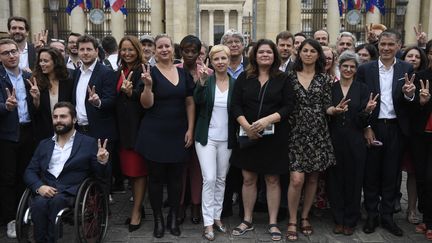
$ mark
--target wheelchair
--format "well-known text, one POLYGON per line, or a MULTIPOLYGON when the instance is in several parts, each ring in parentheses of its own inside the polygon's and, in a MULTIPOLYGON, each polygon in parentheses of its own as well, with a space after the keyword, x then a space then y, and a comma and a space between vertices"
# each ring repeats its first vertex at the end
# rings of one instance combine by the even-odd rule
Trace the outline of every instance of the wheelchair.
MULTIPOLYGON (((63 237, 63 223, 72 224, 76 242, 82 243, 97 242, 102 242, 107 232, 109 211, 108 204, 108 198, 103 189, 103 186, 97 179, 87 178, 80 185, 73 207, 60 210, 57 215, 55 222, 55 231, 54 233, 56 241, 63 237)), ((29 206, 34 196, 33 192, 27 188, 20 199, 16 216, 16 230, 18 242, 33 242, 33 230, 31 218, 31 209, 29 206)))

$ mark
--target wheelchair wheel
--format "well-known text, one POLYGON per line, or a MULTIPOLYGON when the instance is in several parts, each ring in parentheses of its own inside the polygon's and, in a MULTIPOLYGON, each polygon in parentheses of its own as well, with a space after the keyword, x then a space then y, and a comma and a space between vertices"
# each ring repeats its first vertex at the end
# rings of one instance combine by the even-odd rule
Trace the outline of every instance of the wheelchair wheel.
POLYGON ((83 183, 78 192, 74 212, 75 229, 78 242, 84 243, 93 242, 102 242, 106 234, 108 226, 108 201, 101 184, 93 180, 88 180, 83 183))
POLYGON ((15 220, 16 220, 16 233, 18 242, 26 242, 24 243, 31 242, 33 239, 33 229, 30 217, 30 205, 31 195, 32 193, 30 189, 26 189, 21 197, 18 207, 15 220))

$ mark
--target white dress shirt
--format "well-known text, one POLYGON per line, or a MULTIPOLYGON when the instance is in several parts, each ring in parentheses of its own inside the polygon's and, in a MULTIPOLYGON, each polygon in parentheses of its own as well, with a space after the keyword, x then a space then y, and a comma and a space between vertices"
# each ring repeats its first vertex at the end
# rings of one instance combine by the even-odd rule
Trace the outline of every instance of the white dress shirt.
POLYGON ((280 67, 279 68, 280 71, 285 72, 286 69, 290 61, 291 61, 289 57, 286 62, 282 63, 280 67))
POLYGON ((380 59, 378 61, 379 72, 380 92, 380 109, 378 117, 380 119, 393 119, 397 117, 395 111, 393 103, 392 90, 393 79, 394 73, 394 64, 397 62, 395 58, 392 65, 388 68, 382 63, 380 59))
POLYGON ((73 61, 69 56, 68 59, 66 63, 66 67, 69 69, 75 70, 76 69, 82 66, 81 60, 79 60, 78 59, 77 64, 76 66, 73 61))
POLYGON ((76 108, 78 124, 79 125, 84 126, 82 125, 87 125, 89 124, 85 105, 87 94, 87 88, 94 69, 97 62, 97 58, 94 62, 88 69, 84 70, 84 66, 83 64, 80 68, 81 72, 77 86, 76 91, 76 108))
POLYGON ((57 135, 53 135, 52 139, 55 143, 55 144, 52 156, 48 166, 48 172, 57 178, 58 178, 64 167, 64 165, 69 158, 70 157, 73 145, 76 132, 76 130, 74 133, 64 145, 63 147, 60 146, 57 141, 57 135))
POLYGON ((28 44, 26 41, 25 46, 25 47, 22 52, 20 52, 19 68, 22 69, 29 68, 28 55, 28 44))

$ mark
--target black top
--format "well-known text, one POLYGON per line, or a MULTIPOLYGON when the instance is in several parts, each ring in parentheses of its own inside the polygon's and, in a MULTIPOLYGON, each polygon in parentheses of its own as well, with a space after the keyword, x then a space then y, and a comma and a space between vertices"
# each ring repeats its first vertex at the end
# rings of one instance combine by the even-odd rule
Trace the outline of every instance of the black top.
POLYGON ((419 100, 419 92, 421 88, 420 79, 424 81, 424 85, 427 79, 430 83, 430 91, 432 86, 432 69, 429 68, 416 73, 414 84, 416 85, 416 92, 415 96, 416 96, 411 112, 410 119, 411 117, 411 126, 413 135, 419 135, 423 134, 428 120, 431 114, 432 110, 432 101, 430 100, 424 105, 420 105, 419 100))

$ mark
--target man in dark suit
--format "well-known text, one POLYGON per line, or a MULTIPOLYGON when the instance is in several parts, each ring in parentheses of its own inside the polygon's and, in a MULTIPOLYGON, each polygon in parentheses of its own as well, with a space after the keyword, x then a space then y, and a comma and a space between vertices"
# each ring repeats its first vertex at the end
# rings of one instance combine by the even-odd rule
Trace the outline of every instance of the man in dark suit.
POLYGON ((32 155, 34 148, 33 128, 30 115, 31 113, 33 99, 29 91, 29 83, 25 80, 30 78, 30 74, 19 68, 20 55, 17 43, 10 39, 2 39, 0 42, 0 72, 0 195, 7 195, 0 200, 0 224, 8 223, 8 229, 7 234, 9 238, 16 238, 14 218, 19 196, 21 195, 25 187, 22 179, 22 175, 32 155))
POLYGON ((290 57, 292 53, 294 46, 294 37, 290 32, 286 31, 281 31, 276 37, 276 43, 278 52, 281 59, 281 65, 279 69, 283 72, 288 72, 290 68, 287 68, 290 64, 292 61, 290 57))
POLYGON ((55 134, 53 137, 42 140, 37 148, 31 161, 24 174, 24 179, 28 187, 37 194, 30 205, 32 214, 32 220, 34 224, 34 234, 36 242, 54 242, 55 238, 54 233, 55 220, 58 212, 65 207, 72 206, 80 184, 88 177, 93 175, 103 177, 106 175, 109 170, 108 162, 109 154, 106 148, 106 140, 101 146, 101 141, 81 134, 74 129, 74 124, 76 121, 76 114, 74 106, 68 102, 59 102, 54 107, 52 118, 55 134))
POLYGON ((396 236, 402 236, 403 232, 395 223, 393 219, 395 195, 398 176, 400 168, 404 140, 409 134, 409 107, 414 99, 415 86, 409 77, 413 72, 413 67, 409 64, 397 59, 395 56, 401 46, 401 37, 399 33, 388 29, 379 36, 379 60, 361 65, 357 72, 356 81, 365 83, 373 94, 380 94, 377 107, 371 115, 369 127, 365 129, 365 137, 369 146, 364 181, 364 202, 368 217, 363 229, 364 233, 372 233, 378 225, 378 216, 381 216, 381 226, 396 236))
MULTIPOLYGON (((30 27, 26 19, 22 17, 17 16, 13 16, 8 19, 7 25, 10 38, 14 40, 18 45, 20 53, 20 68, 28 72, 30 72, 34 67, 35 62, 36 58, 36 49, 33 43, 28 41, 28 36, 30 27)), ((39 35, 40 37, 40 32, 39 35)), ((41 43, 44 44, 46 43, 41 43)))

